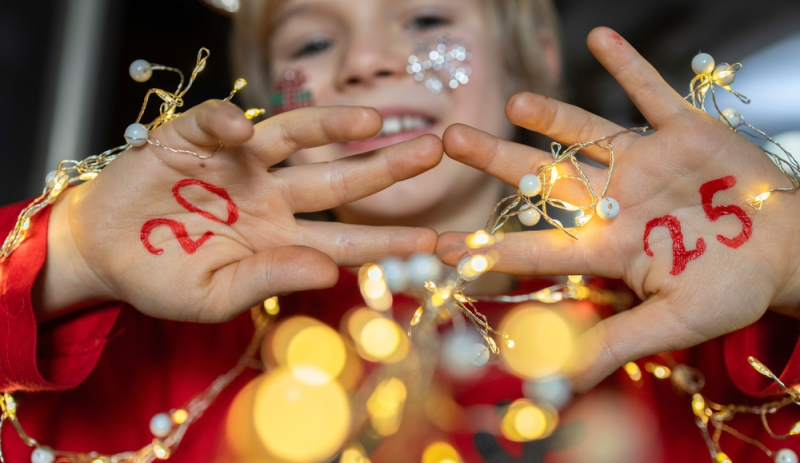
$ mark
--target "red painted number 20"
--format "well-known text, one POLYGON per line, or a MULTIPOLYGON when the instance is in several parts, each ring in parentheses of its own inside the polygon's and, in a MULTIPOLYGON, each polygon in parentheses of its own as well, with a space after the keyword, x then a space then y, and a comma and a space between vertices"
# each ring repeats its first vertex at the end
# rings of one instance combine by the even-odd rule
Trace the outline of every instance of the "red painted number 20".
MULTIPOLYGON (((190 212, 195 213, 215 222, 231 225, 238 220, 238 209, 229 194, 224 189, 202 181, 193 179, 186 179, 178 182, 173 186, 172 191, 173 196, 179 205, 190 212), (228 214, 226 220, 222 220, 194 205, 181 195, 180 190, 185 187, 191 185, 199 186, 225 200, 228 214)), ((147 250, 154 255, 163 255, 164 249, 154 247, 149 240, 150 235, 154 229, 160 226, 168 226, 177 239, 182 249, 189 254, 194 254, 198 248, 215 234, 207 230, 198 240, 193 240, 189 237, 185 224, 176 220, 164 218, 158 218, 147 221, 143 226, 141 230, 140 238, 147 250)))

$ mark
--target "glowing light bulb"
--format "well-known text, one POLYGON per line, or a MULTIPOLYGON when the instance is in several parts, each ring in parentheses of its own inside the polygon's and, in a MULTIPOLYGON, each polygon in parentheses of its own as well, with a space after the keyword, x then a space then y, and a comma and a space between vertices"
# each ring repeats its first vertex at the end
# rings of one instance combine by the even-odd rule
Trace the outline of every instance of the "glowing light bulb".
POLYGON ((730 458, 723 452, 719 452, 716 457, 716 461, 719 463, 732 463, 730 458))
POLYGON ((756 210, 761 210, 762 206, 763 206, 763 202, 771 196, 771 192, 767 191, 767 192, 762 193, 755 197, 747 200, 746 204, 750 206, 756 210))
POLYGON ((511 404, 508 409, 502 420, 501 426, 501 430, 504 436, 512 441, 521 442, 544 438, 548 436, 554 429, 557 422, 557 412, 553 409, 546 410, 542 407, 536 405, 528 399, 519 399, 511 404))
POLYGON ((421 317, 423 313, 423 308, 419 306, 417 310, 416 310, 412 319, 410 322, 410 326, 416 326, 421 321, 421 317))
POLYGON ((278 297, 271 297, 273 298, 266 299, 263 303, 263 307, 266 312, 270 315, 278 315, 279 311, 278 297))
POLYGON ((495 238, 484 230, 480 230, 470 235, 466 239, 466 243, 470 248, 477 249, 482 247, 491 245, 495 243, 495 238))
POLYGON ((174 423, 178 425, 183 424, 188 418, 188 413, 186 410, 182 409, 176 409, 172 414, 171 418, 174 423))
POLYGON ((624 367, 624 369, 629 376, 633 381, 637 382, 642 379, 642 374, 640 369, 637 364, 633 362, 628 362, 624 367))

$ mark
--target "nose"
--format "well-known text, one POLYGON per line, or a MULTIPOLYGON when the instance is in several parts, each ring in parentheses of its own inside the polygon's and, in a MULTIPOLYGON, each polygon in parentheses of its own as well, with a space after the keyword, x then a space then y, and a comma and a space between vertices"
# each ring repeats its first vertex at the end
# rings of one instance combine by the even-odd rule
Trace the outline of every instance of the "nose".
POLYGON ((367 88, 392 82, 408 77, 406 71, 407 59, 410 49, 405 51, 404 41, 398 37, 391 37, 391 32, 372 29, 358 34, 353 34, 349 39, 342 59, 337 82, 342 91, 365 87, 367 88))

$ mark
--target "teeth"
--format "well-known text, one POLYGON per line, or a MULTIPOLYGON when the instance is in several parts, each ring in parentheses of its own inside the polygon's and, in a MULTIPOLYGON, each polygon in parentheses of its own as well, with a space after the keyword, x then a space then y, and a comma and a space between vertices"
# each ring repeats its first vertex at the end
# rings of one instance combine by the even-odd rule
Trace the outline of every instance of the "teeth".
POLYGON ((383 122, 383 126, 378 136, 384 136, 391 135, 405 131, 421 129, 432 125, 429 121, 422 117, 406 115, 404 116, 389 116, 384 118, 383 122))

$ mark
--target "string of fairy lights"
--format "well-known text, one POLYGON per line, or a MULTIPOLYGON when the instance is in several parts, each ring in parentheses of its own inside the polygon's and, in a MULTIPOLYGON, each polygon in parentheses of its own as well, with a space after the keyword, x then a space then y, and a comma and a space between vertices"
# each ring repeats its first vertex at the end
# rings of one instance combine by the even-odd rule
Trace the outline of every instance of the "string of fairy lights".
MULTIPOLYGON (((492 212, 485 228, 466 237, 469 252, 461 257, 455 269, 447 269, 432 255, 416 255, 407 260, 391 258, 361 268, 357 278, 366 307, 353 309, 343 318, 340 332, 309 317, 290 317, 270 329, 280 310, 277 298, 270 298, 252 312, 256 329, 251 343, 236 365, 183 407, 155 415, 149 424, 154 440, 138 450, 110 455, 61 451, 45 446, 26 434, 17 417, 19 409, 11 393, 2 393, 0 427, 7 420, 32 450, 33 463, 84 463, 149 462, 171 458, 186 432, 223 389, 252 364, 262 343, 270 348, 261 352, 266 371, 254 385, 255 392, 250 400, 236 398, 230 411, 251 417, 261 449, 282 462, 325 461, 337 455, 342 463, 365 463, 380 441, 400 432, 404 415, 419 410, 441 430, 451 430, 462 422, 439 412, 444 407, 462 418, 465 412, 437 388, 431 379, 438 366, 449 368, 451 373, 469 375, 489 364, 497 353, 506 369, 527 381, 526 397, 504 407, 497 431, 512 441, 522 442, 549 437, 558 425, 559 411, 570 399, 565 375, 574 354, 573 345, 580 328, 552 305, 573 299, 626 310, 635 303, 630 293, 592 287, 579 275, 563 277, 556 284, 527 294, 479 297, 469 293, 469 285, 491 269, 500 257, 491 248, 504 237, 504 226, 513 218, 530 227, 543 219, 575 240, 594 216, 611 221, 620 213, 619 203, 607 194, 614 169, 614 139, 629 134, 645 134, 651 127, 635 127, 600 139, 567 146, 551 144, 553 161, 522 177, 515 194, 501 200, 492 212), (577 154, 590 146, 607 150, 609 162, 604 187, 596 190, 582 169, 577 154), (561 180, 578 182, 592 199, 580 206, 557 197, 555 185, 561 180), (516 304, 496 330, 478 309, 479 302, 516 304), (419 302, 419 307, 403 321, 403 311, 394 311, 395 295, 402 293, 419 302), (567 226, 549 214, 548 207, 574 212, 574 225, 567 226), (289 390, 299 398, 296 404, 282 400, 289 390), (377 364, 377 368, 365 369, 362 362, 377 364), (449 326, 452 336, 438 334, 449 326), (546 350, 537 341, 546 339, 546 350)), ((181 81, 174 92, 150 88, 137 118, 125 131, 126 144, 80 161, 63 161, 49 178, 42 194, 23 210, 0 252, 0 263, 8 259, 25 238, 33 216, 52 203, 69 186, 91 180, 126 150, 146 144, 204 159, 220 151, 206 154, 169 148, 149 132, 175 118, 186 94, 209 57, 209 51, 201 48, 186 88, 181 70, 137 60, 129 67, 132 79, 145 82, 156 69, 178 73, 181 81), (152 94, 162 99, 158 117, 145 125, 141 120, 152 94)), ((738 413, 758 414, 769 436, 781 438, 800 434, 800 422, 787 435, 776 435, 768 425, 768 416, 793 403, 800 404, 800 392, 787 386, 757 359, 749 358, 751 366, 783 387, 786 397, 757 406, 719 405, 701 394, 704 382, 701 372, 673 362, 668 366, 647 362, 644 369, 658 379, 669 379, 678 389, 692 396, 691 406, 714 462, 731 462, 719 444, 724 432, 754 445, 779 462, 796 463, 798 458, 790 449, 773 450, 727 425, 738 413)), ((721 121, 735 132, 771 142, 784 154, 763 151, 789 178, 793 187, 774 187, 746 201, 758 211, 771 194, 799 190, 800 165, 785 149, 731 108, 720 110, 716 102, 715 85, 733 94, 746 104, 750 100, 730 88, 742 64, 716 64, 711 56, 701 53, 691 62, 696 74, 686 99, 705 112, 708 92, 721 121)), ((456 448, 441 440, 425 447, 423 463, 461 462, 456 448)), ((643 378, 638 364, 631 362, 623 368, 635 382, 643 378)), ((455 42, 450 53, 467 61, 467 49, 455 42)), ((244 114, 251 119, 264 113, 264 109, 248 109, 244 114)), ((247 84, 239 78, 227 100, 247 84)), ((469 72, 453 77, 463 85, 469 72)), ((4 461, 0 441, 0 462, 4 461)))

